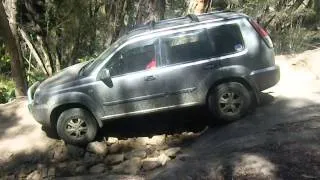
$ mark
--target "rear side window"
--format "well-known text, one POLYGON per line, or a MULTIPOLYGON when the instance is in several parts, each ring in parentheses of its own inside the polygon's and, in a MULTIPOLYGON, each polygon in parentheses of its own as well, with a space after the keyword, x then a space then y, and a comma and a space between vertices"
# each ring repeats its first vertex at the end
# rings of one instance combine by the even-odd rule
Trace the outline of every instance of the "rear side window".
POLYGON ((209 29, 208 28, 209 35, 212 41, 213 41, 212 45, 213 45, 214 54, 216 57, 238 52, 243 50, 244 49, 244 45, 242 35, 239 26, 236 24, 229 24, 227 25, 223 25, 209 29))
POLYGON ((196 30, 192 31, 189 31, 176 33, 172 35, 166 37, 162 39, 162 46, 164 50, 165 60, 167 61, 166 64, 174 64, 203 59, 205 59, 209 58, 213 56, 213 53, 210 42, 208 38, 205 30, 196 30))

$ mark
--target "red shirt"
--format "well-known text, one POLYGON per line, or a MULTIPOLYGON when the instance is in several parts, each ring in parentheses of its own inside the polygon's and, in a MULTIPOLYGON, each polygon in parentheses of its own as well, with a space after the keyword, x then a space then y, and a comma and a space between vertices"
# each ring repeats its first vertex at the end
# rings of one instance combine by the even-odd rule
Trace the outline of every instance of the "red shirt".
POLYGON ((146 69, 155 69, 156 67, 156 59, 155 58, 151 58, 153 59, 147 64, 146 69))

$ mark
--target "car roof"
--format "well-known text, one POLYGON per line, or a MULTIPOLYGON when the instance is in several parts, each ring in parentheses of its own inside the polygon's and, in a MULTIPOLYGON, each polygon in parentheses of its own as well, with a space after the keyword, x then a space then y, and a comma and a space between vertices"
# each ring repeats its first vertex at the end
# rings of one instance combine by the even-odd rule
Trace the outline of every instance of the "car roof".
POLYGON ((176 28, 180 26, 194 26, 208 22, 217 21, 225 21, 240 18, 244 18, 248 17, 247 15, 240 13, 229 11, 215 11, 213 12, 207 13, 199 15, 189 14, 183 17, 181 17, 170 19, 163 20, 155 22, 156 21, 150 21, 145 24, 141 25, 138 25, 132 29, 132 30, 125 34, 126 38, 130 39, 131 38, 148 34, 165 31, 167 30, 176 28))

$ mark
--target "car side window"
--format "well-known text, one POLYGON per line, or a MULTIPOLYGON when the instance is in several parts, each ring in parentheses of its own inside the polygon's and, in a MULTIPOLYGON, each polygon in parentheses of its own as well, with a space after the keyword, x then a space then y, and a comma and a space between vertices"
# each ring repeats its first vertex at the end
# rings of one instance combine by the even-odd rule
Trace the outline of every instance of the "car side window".
POLYGON ((165 55, 164 55, 167 62, 165 63, 169 64, 173 64, 185 62, 198 60, 201 59, 207 59, 213 56, 212 47, 210 43, 209 39, 207 35, 206 30, 192 30, 194 31, 189 31, 176 33, 169 36, 163 37, 162 42, 162 46, 165 50, 165 55))
POLYGON ((209 35, 212 41, 215 56, 221 56, 241 51, 244 49, 244 45, 242 35, 239 26, 236 24, 229 24, 227 25, 223 25, 209 29, 208 28, 209 35))
POLYGON ((111 77, 112 76, 116 76, 143 70, 154 69, 157 65, 155 49, 155 44, 156 40, 149 40, 147 41, 138 42, 131 44, 130 44, 124 47, 113 56, 109 61, 105 67, 109 69, 111 77))

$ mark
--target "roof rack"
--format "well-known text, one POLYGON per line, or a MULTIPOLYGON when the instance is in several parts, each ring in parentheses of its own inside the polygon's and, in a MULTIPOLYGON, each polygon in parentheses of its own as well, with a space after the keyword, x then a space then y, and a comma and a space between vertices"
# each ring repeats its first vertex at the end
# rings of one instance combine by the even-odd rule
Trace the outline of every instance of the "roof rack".
POLYGON ((170 19, 163 20, 159 21, 151 20, 144 24, 137 25, 127 32, 127 33, 134 32, 138 33, 142 31, 146 31, 151 30, 162 28, 164 26, 168 26, 176 24, 182 24, 189 23, 191 22, 186 20, 190 19, 192 23, 193 22, 202 22, 200 21, 204 19, 203 18, 208 16, 208 19, 211 15, 217 18, 222 18, 224 19, 225 17, 219 15, 221 14, 230 12, 234 12, 229 10, 224 10, 222 11, 215 11, 207 13, 201 14, 202 15, 189 14, 183 17, 181 17, 170 19))
POLYGON ((186 17, 190 19, 191 19, 192 22, 199 22, 199 19, 197 15, 193 14, 188 14, 186 17))

